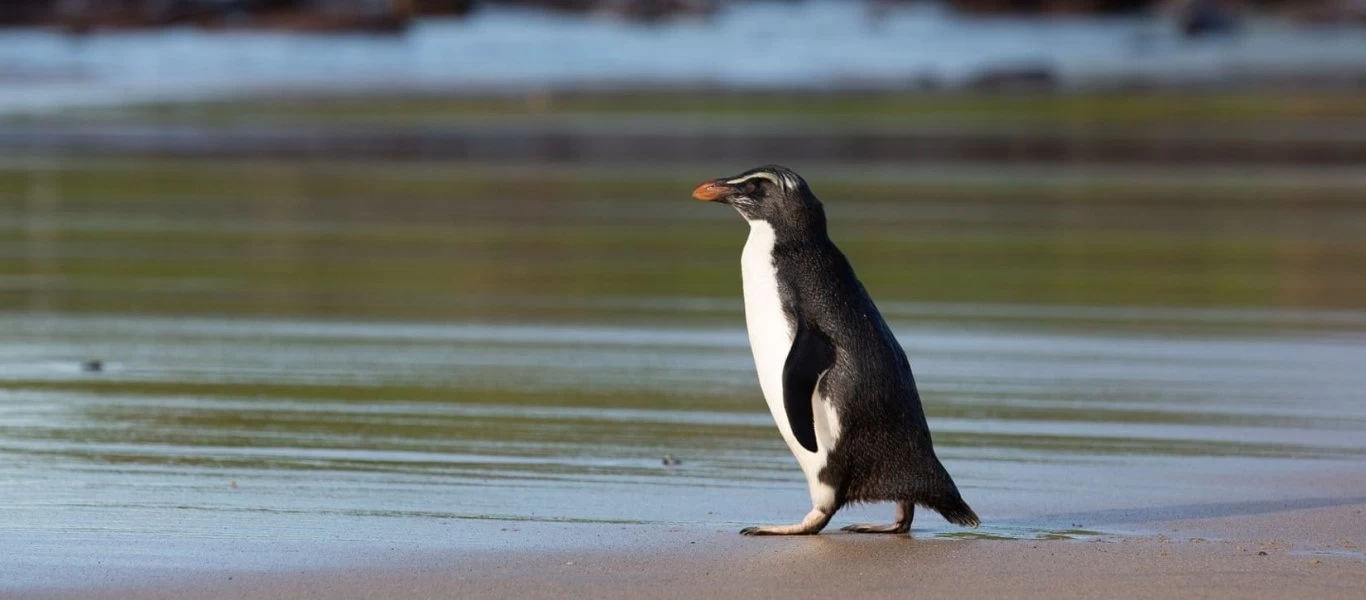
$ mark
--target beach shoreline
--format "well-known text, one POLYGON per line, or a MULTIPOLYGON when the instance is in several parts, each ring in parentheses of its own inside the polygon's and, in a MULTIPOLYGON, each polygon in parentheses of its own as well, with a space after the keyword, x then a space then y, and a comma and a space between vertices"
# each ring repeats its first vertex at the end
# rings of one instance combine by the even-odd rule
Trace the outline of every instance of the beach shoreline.
POLYGON ((393 549, 379 555, 353 556, 345 566, 261 571, 204 570, 188 574, 119 573, 115 584, 89 580, 79 585, 10 590, 20 598, 315 598, 554 597, 581 596, 622 598, 718 595, 753 597, 812 597, 846 593, 867 597, 893 597, 912 592, 933 597, 984 598, 1035 597, 1153 597, 1350 598, 1366 587, 1366 498, 1338 497, 1309 502, 1315 508, 1292 508, 1306 503, 1284 502, 1285 511, 1247 505, 1227 516, 1169 520, 1136 525, 1133 530, 1153 532, 1146 535, 1108 535, 1078 539, 954 539, 855 535, 834 530, 810 538, 750 538, 704 526, 660 527, 568 526, 562 533, 582 536, 578 542, 598 547, 416 553, 393 549))

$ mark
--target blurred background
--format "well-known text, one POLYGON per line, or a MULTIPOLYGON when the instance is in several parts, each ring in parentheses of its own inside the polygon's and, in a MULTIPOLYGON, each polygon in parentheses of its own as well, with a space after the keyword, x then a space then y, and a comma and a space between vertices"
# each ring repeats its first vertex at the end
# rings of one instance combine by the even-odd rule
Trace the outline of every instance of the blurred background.
MULTIPOLYGON (((180 565, 208 547, 229 564, 280 561, 254 544, 486 544, 540 524, 660 524, 728 529, 804 512, 804 486, 759 397, 744 335, 738 262, 747 227, 730 210, 689 200, 696 183, 773 162, 797 169, 826 203, 832 231, 909 350, 944 459, 995 537, 1085 536, 1120 526, 1076 511, 1214 497, 1272 497, 1286 488, 1233 478, 1245 469, 1311 470, 1363 463, 1366 418, 1361 400, 1366 284, 1366 4, 1359 0, 1061 0, 853 1, 583 0, 8 0, 0 5, 0 473, 0 534, 27 546, 0 574, 32 578, 34 564, 180 565)), ((927 533, 957 536, 927 516, 927 533)))

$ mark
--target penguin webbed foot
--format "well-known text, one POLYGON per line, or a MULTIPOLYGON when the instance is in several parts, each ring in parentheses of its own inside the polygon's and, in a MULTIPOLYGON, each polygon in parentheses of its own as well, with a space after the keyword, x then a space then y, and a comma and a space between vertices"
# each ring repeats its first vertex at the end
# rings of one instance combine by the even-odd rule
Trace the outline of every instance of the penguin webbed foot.
POLYGON ((819 529, 812 530, 805 528, 801 523, 797 524, 777 526, 757 526, 747 527, 741 530, 740 533, 747 536, 769 536, 792 535, 814 535, 819 533, 819 529))
POLYGON ((910 531, 914 513, 914 504, 909 502, 898 502, 895 522, 888 524, 854 524, 842 528, 843 531, 855 533, 880 534, 904 534, 910 531))
POLYGON ((740 533, 746 536, 767 536, 790 535, 813 535, 819 532, 814 531, 798 531, 794 528, 799 528, 800 524, 777 526, 753 526, 742 529, 740 533))
POLYGON ((908 533, 910 529, 910 523, 872 524, 862 523, 860 524, 854 524, 843 527, 841 531, 856 533, 879 534, 901 534, 908 533))
POLYGON ((833 516, 818 509, 814 509, 808 513, 801 523, 775 526, 755 526, 742 529, 740 533, 747 536, 785 535, 814 535, 820 532, 833 516))

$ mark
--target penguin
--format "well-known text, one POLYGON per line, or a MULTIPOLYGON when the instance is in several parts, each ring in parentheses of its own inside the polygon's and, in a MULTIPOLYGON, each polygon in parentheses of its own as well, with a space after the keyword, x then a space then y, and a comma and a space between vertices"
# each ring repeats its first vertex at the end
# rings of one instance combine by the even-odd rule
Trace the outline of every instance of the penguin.
POLYGON ((694 199, 730 205, 749 223, 750 233, 742 251, 741 264, 746 325, 761 390, 779 430, 805 475, 813 507, 799 524, 747 527, 740 532, 746 535, 813 535, 822 531, 839 509, 850 503, 896 502, 896 517, 892 524, 855 524, 842 529, 857 533, 908 534, 917 504, 938 512, 950 523, 975 528, 981 523, 936 455, 908 358, 844 255, 828 237, 824 207, 803 178, 788 168, 771 165, 699 184, 692 193, 694 199))

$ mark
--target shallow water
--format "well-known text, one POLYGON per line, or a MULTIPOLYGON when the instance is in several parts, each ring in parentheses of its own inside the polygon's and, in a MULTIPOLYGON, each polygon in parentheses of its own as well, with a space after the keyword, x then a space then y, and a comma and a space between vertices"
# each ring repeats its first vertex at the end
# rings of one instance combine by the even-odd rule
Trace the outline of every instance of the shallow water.
MULTIPOLYGON (((618 175, 582 171, 527 178, 524 172, 168 161, 157 163, 13 163, 0 173, 6 237, 0 245, 0 546, 0 581, 22 586, 49 583, 56 569, 296 568, 395 551, 593 546, 604 531, 721 530, 798 518, 807 509, 805 487, 758 394, 737 295, 743 226, 721 208, 688 202, 682 182, 717 172, 618 175)), ((985 523, 975 532, 957 530, 928 512, 917 519, 915 536, 1039 538, 1107 536, 1153 520, 1321 505, 1361 492, 1315 485, 1366 465, 1366 312, 1361 311, 1362 197, 1357 180, 1258 172, 1256 188, 1180 173, 1128 195, 1087 192, 1124 177, 1109 171, 1012 182, 1007 193, 968 174, 904 174, 867 189, 829 172, 825 187, 835 229, 912 358, 940 455, 985 523)), ((836 523, 886 519, 890 506, 852 507, 836 523)))
MULTIPOLYGON (((0 469, 6 545, 19 551, 18 563, 205 567, 202 554, 230 548, 222 566, 248 567, 264 560, 303 565, 328 553, 287 550, 291 544, 328 549, 542 547, 546 540, 487 537, 541 523, 716 529, 794 518, 806 510, 802 480, 757 396, 743 334, 733 325, 395 324, 285 320, 119 317, 44 317, 10 314, 0 319, 5 334, 0 469), (98 373, 82 369, 89 357, 104 358, 98 373), (665 454, 682 460, 676 467, 661 464, 665 454)), ((916 536, 1049 537, 1114 533, 1130 522, 1178 516, 1228 500, 1283 500, 1290 506, 1322 495, 1282 487, 1276 477, 1359 469, 1366 454, 1361 334, 1151 335, 1098 326, 1079 331, 1041 325, 967 324, 928 317, 894 324, 918 371, 941 455, 987 523, 976 532, 958 531, 930 514, 918 520, 916 536)), ((883 507, 856 509, 839 519, 882 518, 883 507)))

